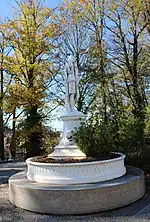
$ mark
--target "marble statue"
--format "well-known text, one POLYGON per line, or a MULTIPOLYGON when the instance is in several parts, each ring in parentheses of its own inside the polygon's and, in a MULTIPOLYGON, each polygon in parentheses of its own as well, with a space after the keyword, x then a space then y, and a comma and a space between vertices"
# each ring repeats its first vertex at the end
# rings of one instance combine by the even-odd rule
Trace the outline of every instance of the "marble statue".
POLYGON ((76 103, 79 96, 79 90, 78 86, 79 82, 79 77, 77 65, 75 60, 73 56, 71 55, 69 56, 68 56, 65 68, 65 73, 66 91, 66 99, 67 111, 70 112, 74 112, 75 110, 75 103, 76 103))
POLYGON ((66 92, 65 97, 67 109, 60 118, 63 122, 63 132, 62 132, 59 144, 55 146, 54 151, 50 154, 47 156, 54 158, 64 158, 68 157, 77 158, 82 158, 86 156, 79 148, 76 143, 73 137, 73 131, 79 128, 81 124, 85 121, 86 117, 82 112, 76 110, 75 105, 79 97, 79 86, 78 88, 79 82, 79 75, 77 65, 75 60, 73 56, 71 55, 69 56, 68 56, 64 70, 65 80, 66 92))

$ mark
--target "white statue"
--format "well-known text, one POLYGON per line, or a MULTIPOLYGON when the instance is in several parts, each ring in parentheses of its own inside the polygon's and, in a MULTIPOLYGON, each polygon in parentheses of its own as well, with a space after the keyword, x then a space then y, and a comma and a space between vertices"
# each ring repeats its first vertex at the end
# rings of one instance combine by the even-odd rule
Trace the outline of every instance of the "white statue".
POLYGON ((79 81, 79 77, 77 65, 75 60, 74 59, 74 58, 71 54, 69 57, 68 55, 67 62, 65 68, 65 73, 66 89, 66 98, 67 110, 68 112, 72 112, 75 111, 75 103, 76 103, 79 96, 79 91, 78 87, 79 81))
POLYGON ((68 56, 64 70, 65 79, 66 87, 66 98, 67 112, 65 112, 61 117, 62 122, 63 120, 63 130, 59 144, 55 147, 53 152, 49 155, 49 157, 56 158, 64 158, 68 157, 75 158, 82 158, 86 156, 79 148, 76 143, 73 137, 72 132, 80 127, 83 122, 85 121, 86 117, 83 113, 78 111, 75 109, 75 105, 79 96, 79 87, 78 89, 79 81, 79 77, 77 65, 75 60, 73 56, 69 55, 71 56, 68 56))

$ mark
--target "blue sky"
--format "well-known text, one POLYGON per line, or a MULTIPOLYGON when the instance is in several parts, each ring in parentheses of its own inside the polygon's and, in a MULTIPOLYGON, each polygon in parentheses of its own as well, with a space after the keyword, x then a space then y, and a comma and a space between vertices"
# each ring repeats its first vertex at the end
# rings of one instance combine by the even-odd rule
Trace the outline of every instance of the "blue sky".
MULTIPOLYGON (((12 11, 12 6, 15 5, 14 2, 14 0, 0 0, 0 16, 3 20, 4 19, 10 16, 12 11)), ((63 1, 61 0, 45 0, 45 5, 49 7, 56 7, 63 1)))

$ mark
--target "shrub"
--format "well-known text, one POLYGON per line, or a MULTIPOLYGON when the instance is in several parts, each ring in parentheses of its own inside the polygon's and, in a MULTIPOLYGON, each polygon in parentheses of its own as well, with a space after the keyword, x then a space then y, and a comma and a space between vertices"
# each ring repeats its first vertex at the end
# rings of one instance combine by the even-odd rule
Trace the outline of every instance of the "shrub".
POLYGON ((47 130, 44 135, 43 142, 44 155, 46 155, 50 154, 53 150, 54 146, 56 146, 58 143, 60 139, 60 133, 55 131, 49 130, 49 131, 47 130))
POLYGON ((123 119, 121 120, 119 129, 118 133, 119 137, 119 146, 122 151, 126 154, 130 152, 132 153, 135 152, 140 152, 142 147, 144 143, 144 123, 142 122, 137 118, 135 118, 131 116, 127 117, 129 118, 123 119))
POLYGON ((112 124, 105 124, 102 122, 97 124, 98 123, 93 124, 91 123, 87 123, 83 125, 75 132, 74 133, 74 137, 76 142, 80 148, 87 156, 92 157, 96 157, 98 158, 111 152, 112 151, 114 151, 116 147, 115 144, 115 134, 111 125, 112 124))
POLYGON ((123 119, 119 122, 117 126, 116 125, 116 121, 112 120, 114 119, 110 119, 107 123, 103 121, 90 121, 83 125, 74 133, 74 137, 76 142, 82 151, 88 156, 92 157, 96 157, 98 158, 111 152, 122 152, 126 154, 136 152, 140 152, 143 142, 143 135, 141 135, 143 124, 139 120, 134 118, 132 116, 125 119, 123 119))

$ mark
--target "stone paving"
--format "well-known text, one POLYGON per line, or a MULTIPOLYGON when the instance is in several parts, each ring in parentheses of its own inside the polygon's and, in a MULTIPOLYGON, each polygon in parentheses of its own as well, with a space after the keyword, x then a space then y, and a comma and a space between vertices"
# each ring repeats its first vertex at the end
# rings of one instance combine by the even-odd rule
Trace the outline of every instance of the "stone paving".
POLYGON ((142 199, 135 203, 123 208, 102 213, 98 213, 78 216, 62 216, 48 215, 44 215, 26 211, 21 209, 14 206, 9 202, 8 195, 8 178, 15 173, 16 173, 25 169, 26 168, 25 163, 10 163, 6 164, 0 164, 0 222, 2 221, 7 222, 26 222, 30 221, 41 222, 93 222, 125 222, 129 221, 138 222, 145 222, 150 221, 150 181, 147 181, 147 190, 145 195, 142 199))

